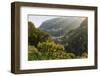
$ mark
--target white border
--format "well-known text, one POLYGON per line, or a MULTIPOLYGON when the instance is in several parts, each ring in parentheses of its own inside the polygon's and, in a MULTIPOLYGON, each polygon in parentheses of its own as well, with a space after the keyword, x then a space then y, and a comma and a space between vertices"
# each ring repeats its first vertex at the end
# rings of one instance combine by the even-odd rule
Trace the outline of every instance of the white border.
POLYGON ((36 69, 51 68, 69 67, 82 66, 94 65, 94 11, 82 10, 66 9, 61 9, 49 8, 33 7, 21 7, 20 10, 20 18, 21 16, 20 23, 20 45, 21 43, 20 48, 21 46, 20 51, 20 68, 21 70, 32 69, 36 69), (28 28, 27 15, 30 14, 45 15, 53 15, 68 16, 84 16, 88 17, 88 59, 75 59, 59 60, 51 60, 35 61, 28 61, 28 49, 27 51, 28 47, 28 28))

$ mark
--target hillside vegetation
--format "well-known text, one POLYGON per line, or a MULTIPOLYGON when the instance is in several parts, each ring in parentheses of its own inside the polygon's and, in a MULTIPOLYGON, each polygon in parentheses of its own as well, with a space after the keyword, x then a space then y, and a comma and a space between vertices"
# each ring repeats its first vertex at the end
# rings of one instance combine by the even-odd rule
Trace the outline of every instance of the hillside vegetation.
MULTIPOLYGON (((88 45, 87 40, 88 36, 87 35, 87 19, 86 19, 83 21, 79 21, 79 19, 74 19, 74 22, 72 19, 72 23, 68 21, 64 24, 64 21, 65 23, 66 19, 63 18, 59 19, 61 18, 56 19, 58 18, 54 19, 45 21, 39 28, 36 28, 34 24, 35 23, 29 22, 28 23, 28 60, 45 60, 62 59, 68 59, 83 58, 87 58, 88 56, 87 43, 88 45), (70 24, 68 25, 66 27, 66 24, 70 24), (54 21, 55 23, 52 22, 54 21), (53 29, 58 29, 56 30, 53 29), (72 25, 73 24, 75 25, 72 25), (69 26, 70 25, 72 26, 69 26), (76 25, 78 26, 75 26, 76 25), (72 27, 74 28, 71 28, 72 27)), ((68 20, 70 19, 67 19, 67 21, 68 20)))

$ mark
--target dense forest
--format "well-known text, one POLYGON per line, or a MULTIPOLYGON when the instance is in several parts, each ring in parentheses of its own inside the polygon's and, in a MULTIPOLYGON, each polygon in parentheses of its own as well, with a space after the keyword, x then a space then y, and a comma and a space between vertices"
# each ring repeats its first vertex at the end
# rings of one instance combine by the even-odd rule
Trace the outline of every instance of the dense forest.
MULTIPOLYGON (((28 22, 28 60, 46 60, 61 59, 73 59, 82 58, 86 58, 88 57, 87 46, 87 19, 86 19, 82 22, 81 22, 80 26, 76 27, 78 28, 75 27, 74 29, 67 32, 64 31, 66 30, 60 32, 63 33, 59 35, 59 31, 53 32, 50 31, 49 33, 47 29, 49 28, 47 27, 49 27, 50 30, 51 28, 51 26, 50 26, 46 26, 45 28, 45 24, 47 25, 47 23, 45 23, 44 22, 42 27, 42 25, 38 28, 35 27, 34 23, 30 22, 28 22)), ((47 21, 50 22, 52 21, 47 21)), ((50 24, 49 22, 48 24, 50 24)), ((65 29, 65 27, 63 28, 65 29)), ((59 28, 58 30, 60 30, 59 28)))

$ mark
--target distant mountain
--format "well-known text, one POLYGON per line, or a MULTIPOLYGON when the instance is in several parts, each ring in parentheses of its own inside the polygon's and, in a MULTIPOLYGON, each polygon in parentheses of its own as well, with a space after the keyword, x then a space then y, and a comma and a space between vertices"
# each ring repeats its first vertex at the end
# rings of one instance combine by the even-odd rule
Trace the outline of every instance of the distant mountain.
POLYGON ((80 26, 80 25, 83 20, 81 17, 62 17, 60 18, 56 18, 44 21, 39 28, 40 30, 50 33, 53 37, 57 37, 62 36, 65 32, 69 32, 71 30, 76 28, 80 26))
POLYGON ((88 45, 87 41, 88 43, 87 38, 88 40, 88 34, 87 36, 88 31, 87 31, 88 29, 87 24, 88 26, 87 22, 88 24, 87 20, 88 22, 87 18, 77 17, 62 17, 60 18, 56 18, 48 20, 44 22, 43 22, 39 28, 41 30, 45 32, 46 32, 50 33, 55 42, 57 42, 63 44, 67 52, 72 52, 76 54, 76 55, 80 55, 84 52, 88 52, 87 45, 88 45))

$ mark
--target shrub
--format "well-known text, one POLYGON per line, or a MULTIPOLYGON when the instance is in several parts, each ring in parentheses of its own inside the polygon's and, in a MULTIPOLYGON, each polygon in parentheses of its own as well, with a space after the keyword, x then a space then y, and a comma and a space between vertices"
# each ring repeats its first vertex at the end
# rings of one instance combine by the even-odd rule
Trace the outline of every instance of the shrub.
POLYGON ((88 53, 84 52, 83 52, 81 56, 81 58, 87 58, 88 57, 88 53))
POLYGON ((64 50, 64 46, 60 44, 57 44, 52 41, 48 41, 48 40, 45 42, 39 43, 38 46, 38 50, 42 53, 42 57, 40 58, 45 59, 66 59, 73 58, 76 56, 72 53, 68 53, 64 50))
POLYGON ((35 46, 28 46, 28 60, 40 60, 40 58, 41 54, 35 46))

